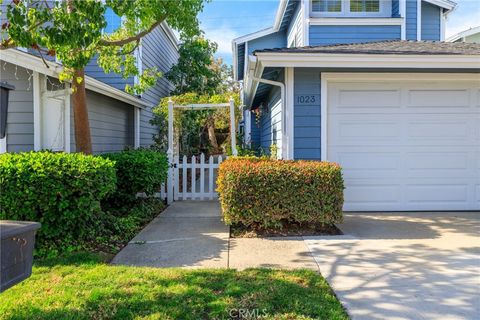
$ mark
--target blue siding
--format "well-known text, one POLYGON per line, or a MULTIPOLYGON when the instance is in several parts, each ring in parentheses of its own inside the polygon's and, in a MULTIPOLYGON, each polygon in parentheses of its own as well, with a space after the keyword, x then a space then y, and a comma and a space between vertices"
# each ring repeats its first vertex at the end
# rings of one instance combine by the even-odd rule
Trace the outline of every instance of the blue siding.
POLYGON ((268 100, 268 110, 262 114, 261 120, 260 133, 260 145, 263 150, 267 153, 269 152, 269 149, 272 144, 281 145, 282 127, 282 121, 281 98, 281 92, 279 87, 274 86, 271 91, 268 100))
POLYGON ((440 8, 429 3, 422 2, 422 6, 421 17, 422 15, 421 24, 421 40, 425 40, 440 41, 440 8))
POLYGON ((321 157, 320 148, 321 141, 320 137, 321 131, 321 127, 320 90, 321 86, 320 79, 320 70, 313 68, 295 68, 294 77, 294 159, 312 159, 319 160, 321 157), (301 103, 301 96, 314 96, 314 103, 301 103))
POLYGON ((260 147, 260 124, 257 124, 256 115, 253 113, 252 112, 251 119, 251 145, 252 149, 256 150, 257 149, 260 147))
POLYGON ((416 40, 417 38, 417 0, 406 0, 406 39, 409 40, 416 40))
POLYGON ((341 25, 339 26, 311 26, 309 30, 310 36, 310 45, 321 45, 336 44, 353 43, 388 40, 401 39, 401 31, 400 26, 367 26, 363 25, 359 26, 351 26, 341 25))
POLYGON ((399 2, 399 0, 392 0, 392 17, 398 17, 396 18, 400 17, 399 2))
POLYGON ((248 44, 248 54, 250 55, 254 52, 252 51, 270 48, 282 48, 287 46, 286 40, 286 36, 285 32, 282 31, 274 33, 249 41, 248 44))

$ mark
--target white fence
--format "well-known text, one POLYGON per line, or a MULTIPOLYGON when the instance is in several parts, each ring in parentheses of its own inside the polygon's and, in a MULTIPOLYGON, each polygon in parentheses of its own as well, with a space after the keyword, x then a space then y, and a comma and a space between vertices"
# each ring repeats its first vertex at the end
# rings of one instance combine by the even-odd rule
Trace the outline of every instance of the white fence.
POLYGON ((217 199, 218 195, 216 191, 216 180, 218 173, 218 169, 223 160, 223 156, 210 156, 205 162, 205 155, 201 154, 198 158, 194 156, 190 157, 184 156, 181 159, 178 155, 173 157, 173 166, 169 170, 167 185, 171 184, 171 188, 173 192, 173 197, 168 197, 169 187, 166 191, 163 185, 159 196, 163 199, 167 198, 168 202, 182 200, 210 200, 217 199))

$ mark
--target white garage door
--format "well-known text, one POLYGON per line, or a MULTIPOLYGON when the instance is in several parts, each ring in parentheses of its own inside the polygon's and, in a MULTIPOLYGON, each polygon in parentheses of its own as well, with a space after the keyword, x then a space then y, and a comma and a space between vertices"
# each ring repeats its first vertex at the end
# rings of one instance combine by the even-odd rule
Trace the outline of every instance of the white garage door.
POLYGON ((480 210, 480 84, 478 80, 462 81, 458 80, 442 81, 416 81, 413 74, 410 80, 390 80, 359 82, 344 80, 327 81, 327 159, 339 163, 343 168, 346 185, 344 209, 349 211, 416 210, 480 210))

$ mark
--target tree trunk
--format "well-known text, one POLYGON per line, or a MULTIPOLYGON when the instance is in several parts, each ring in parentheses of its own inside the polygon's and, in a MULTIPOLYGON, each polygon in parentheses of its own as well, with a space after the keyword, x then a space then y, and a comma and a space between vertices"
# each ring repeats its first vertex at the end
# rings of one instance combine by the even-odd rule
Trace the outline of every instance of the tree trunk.
POLYGON ((85 80, 84 69, 78 69, 74 71, 73 85, 75 88, 72 98, 74 118, 75 135, 76 149, 77 152, 81 152, 85 154, 92 154, 92 147, 91 140, 89 123, 87 107, 86 97, 85 80), (80 82, 76 81, 81 78, 80 82))
POLYGON ((213 118, 212 117, 207 120, 207 124, 208 136, 210 142, 213 148, 217 151, 219 150, 219 148, 215 133, 215 123, 213 118))

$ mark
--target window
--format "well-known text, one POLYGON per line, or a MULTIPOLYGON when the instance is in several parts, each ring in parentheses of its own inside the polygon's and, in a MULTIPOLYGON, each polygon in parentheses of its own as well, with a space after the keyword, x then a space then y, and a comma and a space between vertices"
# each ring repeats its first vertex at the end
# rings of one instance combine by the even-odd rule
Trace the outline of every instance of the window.
POLYGON ((331 12, 333 13, 342 11, 342 0, 313 0, 312 3, 312 10, 315 12, 331 12))
POLYGON ((378 0, 350 0, 350 12, 379 12, 380 8, 380 1, 378 0))
POLYGON ((121 25, 121 17, 118 16, 111 8, 107 8, 105 12, 105 17, 107 24, 107 25, 104 30, 105 33, 112 33, 116 31, 121 25))
POLYGON ((392 0, 311 0, 311 6, 312 16, 321 17, 391 17, 392 7, 392 0))

